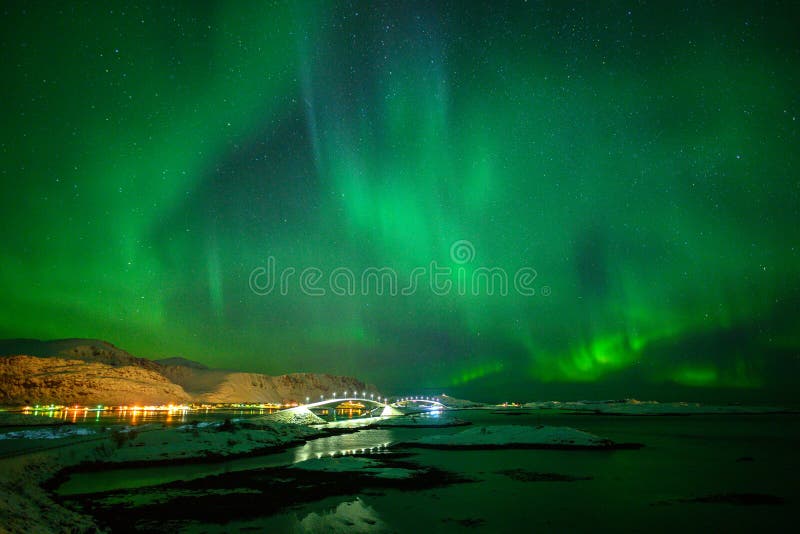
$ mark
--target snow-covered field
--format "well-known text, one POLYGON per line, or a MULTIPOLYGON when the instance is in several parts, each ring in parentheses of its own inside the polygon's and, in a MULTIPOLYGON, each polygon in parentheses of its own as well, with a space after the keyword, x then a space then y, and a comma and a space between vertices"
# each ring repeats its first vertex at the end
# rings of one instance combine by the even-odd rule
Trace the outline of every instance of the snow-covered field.
POLYGON ((497 448, 504 447, 513 448, 517 447, 566 448, 609 448, 615 445, 613 441, 569 427, 506 425, 496 426, 476 426, 454 434, 441 434, 425 436, 416 440, 401 445, 411 447, 456 448, 497 448))
POLYGON ((437 397, 442 403, 449 408, 457 409, 476 408, 485 406, 485 404, 468 400, 451 397, 445 394, 440 395, 442 396, 437 397))
POLYGON ((469 425, 469 422, 444 415, 437 416, 425 415, 409 415, 396 417, 382 418, 371 426, 379 428, 392 427, 440 427, 469 425))
POLYGON ((134 430, 127 436, 117 434, 110 442, 106 442, 97 448, 97 462, 105 463, 171 461, 191 460, 240 456, 272 448, 277 449, 323 435, 323 431, 302 425, 290 425, 274 423, 255 426, 248 424, 233 423, 227 424, 217 423, 205 426, 195 425, 185 425, 176 429, 165 428, 134 430))
POLYGON ((369 427, 377 423, 387 420, 388 418, 379 416, 377 417, 362 417, 329 422, 324 426, 325 428, 338 429, 360 429, 369 427))
POLYGON ((409 478, 414 475, 414 470, 395 467, 385 467, 379 462, 369 458, 350 456, 342 456, 340 457, 330 457, 314 458, 293 464, 291 468, 313 471, 336 472, 357 472, 363 474, 368 474, 379 478, 402 479, 409 478))
POLYGON ((307 408, 303 407, 290 408, 292 409, 282 410, 256 419, 253 421, 261 421, 269 423, 277 423, 297 425, 303 425, 322 424, 326 421, 317 416, 307 408))
POLYGON ((79 427, 68 426, 55 428, 23 430, 5 434, 9 444, 17 440, 20 451, 35 450, 38 444, 46 442, 49 448, 23 455, 0 459, 0 531, 19 532, 91 532, 96 531, 91 519, 67 509, 54 502, 42 487, 45 482, 65 468, 86 463, 117 464, 130 463, 174 462, 226 458, 277 449, 325 434, 324 431, 302 425, 290 425, 275 423, 257 425, 225 422, 209 424, 205 423, 169 428, 157 424, 95 432, 79 427))
POLYGON ((382 521, 374 509, 365 504, 359 497, 352 501, 340 503, 332 510, 328 512, 311 512, 303 518, 297 520, 297 530, 301 532, 345 532, 349 533, 360 532, 385 532, 390 531, 389 527, 382 521))
POLYGON ((54 502, 46 490, 41 485, 69 462, 66 458, 62 459, 60 455, 44 454, 40 453, 20 459, 4 460, 0 461, 0 532, 34 532, 38 533, 63 532, 98 532, 92 518, 72 511, 54 502))
POLYGON ((0 433, 0 440, 26 439, 29 440, 44 439, 48 440, 61 439, 76 436, 87 436, 96 434, 96 432, 90 429, 82 427, 64 426, 57 426, 59 427, 40 428, 7 432, 0 433))

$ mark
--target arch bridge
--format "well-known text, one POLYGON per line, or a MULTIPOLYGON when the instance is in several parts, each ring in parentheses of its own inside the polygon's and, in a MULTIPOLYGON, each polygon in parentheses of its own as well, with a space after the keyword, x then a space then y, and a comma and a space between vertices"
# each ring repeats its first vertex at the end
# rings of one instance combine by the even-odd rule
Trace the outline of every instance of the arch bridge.
POLYGON ((333 405, 337 406, 346 403, 352 403, 356 402, 365 404, 366 411, 371 414, 380 409, 381 411, 380 416, 403 415, 416 412, 401 411, 401 408, 405 410, 423 405, 440 409, 447 409, 447 406, 441 402, 437 398, 425 397, 405 397, 397 398, 389 404, 389 400, 381 397, 376 400, 372 395, 369 399, 365 396, 337 396, 300 405, 282 410, 308 410, 333 405), (374 407, 372 408, 367 408, 366 404, 374 407))
POLYGON ((345 403, 355 403, 355 402, 367 404, 374 406, 373 410, 367 410, 372 411, 376 408, 382 407, 385 408, 389 406, 383 402, 374 399, 370 399, 362 397, 335 397, 301 405, 304 407, 310 409, 331 405, 333 404, 338 405, 345 403))

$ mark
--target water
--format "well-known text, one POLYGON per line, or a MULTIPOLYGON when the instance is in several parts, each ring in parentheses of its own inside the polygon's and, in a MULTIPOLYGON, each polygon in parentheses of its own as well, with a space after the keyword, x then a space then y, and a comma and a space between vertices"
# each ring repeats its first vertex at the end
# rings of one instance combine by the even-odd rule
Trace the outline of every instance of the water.
MULTIPOLYGON (((191 480, 211 475, 269 467, 283 466, 312 458, 341 455, 357 454, 384 449, 393 443, 410 439, 429 433, 430 429, 377 429, 348 434, 335 435, 310 441, 301 446, 278 453, 205 464, 191 464, 145 468, 139 467, 72 473, 57 490, 58 494, 65 495, 123 489, 129 489, 166 483, 178 480, 191 480)), ((457 429, 438 429, 451 432, 457 429)))
POLYGON ((176 424, 184 424, 191 421, 219 420, 227 418, 249 417, 273 413, 278 410, 269 408, 221 409, 174 410, 110 409, 68 408, 48 409, 36 409, 22 410, 21 413, 35 417, 40 416, 52 417, 71 423, 85 425, 109 425, 116 424, 137 425, 153 423, 176 424))
MULTIPOLYGON (((61 407, 50 409, 46 407, 39 409, 22 409, 20 413, 35 417, 39 416, 50 417, 74 424, 89 425, 111 425, 115 424, 138 425, 153 423, 162 423, 167 425, 187 423, 191 421, 221 420, 225 418, 244 418, 272 414, 279 410, 275 408, 249 408, 169 409, 146 410, 142 409, 79 408, 61 407)), ((367 416, 375 410, 326 407, 311 410, 319 417, 326 421, 348 420, 367 416)))
MULTIPOLYGON (((516 416, 498 415, 483 411, 458 412, 458 416, 478 424, 541 424, 571 426, 619 441, 645 443, 641 450, 599 451, 517 450, 475 451, 414 450, 413 462, 464 474, 477 482, 420 491, 387 490, 325 499, 268 517, 225 525, 222 530, 253 528, 272 531, 301 531, 310 525, 327 529, 336 528, 337 522, 363 521, 364 530, 414 531, 422 524, 438 530, 514 531, 524 524, 526 530, 591 530, 600 524, 626 530, 720 530, 741 531, 788 523, 798 498, 796 449, 800 444, 800 417, 793 415, 659 417, 582 416, 547 412, 516 416), (716 503, 685 503, 677 500, 729 493, 759 493, 783 498, 786 504, 774 506, 738 506, 716 503), (514 469, 592 478, 573 482, 521 482, 500 472, 514 469)), ((320 439, 279 454, 208 465, 177 466, 172 468, 120 470, 75 475, 58 490, 67 493, 141 486, 220 473, 283 465, 322 455, 353 454, 431 433, 458 432, 462 428, 416 429, 397 428, 365 431, 320 439)), ((214 531, 215 525, 188 525, 193 529, 214 531)))
POLYGON ((278 453, 205 464, 191 464, 145 468, 140 467, 73 473, 58 487, 57 492, 62 495, 89 493, 126 488, 130 489, 166 483, 178 480, 191 480, 211 475, 269 467, 283 466, 308 459, 324 456, 347 454, 358 454, 352 451, 365 451, 382 449, 393 441, 394 431, 384 430, 372 430, 349 434, 336 435, 307 442, 302 446, 278 453))

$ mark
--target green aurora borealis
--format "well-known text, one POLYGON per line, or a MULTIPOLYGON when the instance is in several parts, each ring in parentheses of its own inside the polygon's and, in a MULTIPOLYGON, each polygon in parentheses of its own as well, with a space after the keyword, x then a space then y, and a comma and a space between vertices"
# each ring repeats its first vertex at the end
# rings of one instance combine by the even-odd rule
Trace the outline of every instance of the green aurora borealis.
POLYGON ((2 9, 2 214, 0 261, 0 334, 4 337, 94 337, 108 340, 140 356, 183 356, 214 366, 273 373, 308 371, 356 375, 391 393, 436 391, 490 399, 619 396, 774 400, 791 396, 797 376, 800 347, 800 186, 798 154, 800 47, 796 38, 797 4, 712 2, 486 2, 449 2, 194 2, 158 4, 8 2, 2 9), (422 288, 412 296, 256 295, 248 287, 249 273, 272 255, 280 268, 393 267, 403 281, 415 267, 436 262, 454 267, 449 248, 457 239, 473 242, 477 256, 467 267, 535 268, 537 295, 436 295, 422 288))

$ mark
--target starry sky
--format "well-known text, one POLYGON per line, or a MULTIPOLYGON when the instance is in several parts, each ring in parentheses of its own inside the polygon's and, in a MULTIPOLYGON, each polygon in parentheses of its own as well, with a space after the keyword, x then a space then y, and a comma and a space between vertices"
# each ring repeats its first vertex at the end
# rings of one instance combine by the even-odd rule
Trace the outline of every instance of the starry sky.
POLYGON ((98 337, 145 357, 183 356, 212 366, 270 373, 305 371, 350 374, 376 384, 386 393, 443 392, 485 400, 620 397, 713 400, 779 400, 791 397, 800 371, 800 186, 798 154, 800 47, 796 38, 797 4, 766 2, 451 2, 8 2, 1 7, 2 101, 0 228, 0 336, 5 337, 98 337), (413 294, 369 291, 360 274, 371 268, 390 268, 404 288, 416 270, 433 264, 451 271, 452 291, 434 291, 424 275, 413 294), (508 272, 508 293, 458 289, 482 267, 508 272), (264 285, 271 257, 278 273, 295 268, 285 290, 253 291, 253 274, 264 285), (330 272, 355 272, 356 290, 343 295, 331 291, 330 272), (325 294, 311 296, 299 283, 299 273, 312 267, 325 294), (514 290, 513 274, 524 267, 533 296, 514 290))

